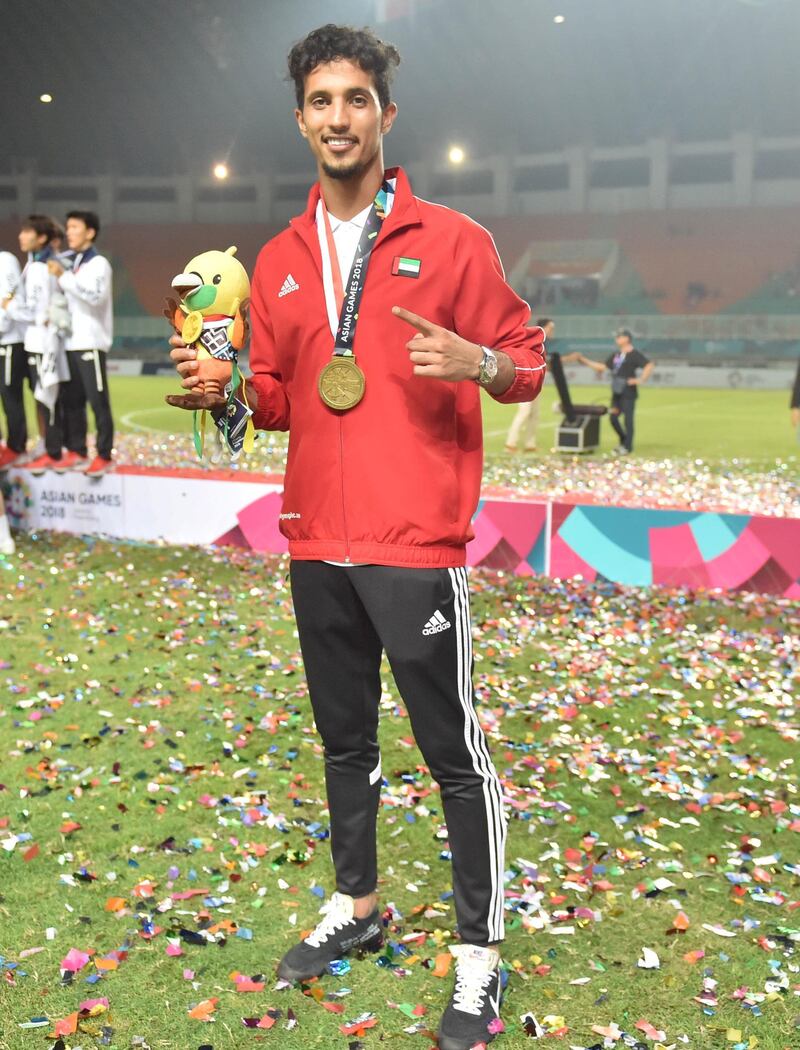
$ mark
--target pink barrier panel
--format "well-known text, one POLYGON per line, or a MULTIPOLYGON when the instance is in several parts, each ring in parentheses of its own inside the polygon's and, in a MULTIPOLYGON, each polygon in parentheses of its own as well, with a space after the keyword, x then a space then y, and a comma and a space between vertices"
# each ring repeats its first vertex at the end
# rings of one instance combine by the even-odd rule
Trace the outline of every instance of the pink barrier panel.
MULTIPOLYGON (((694 511, 519 500, 486 496, 473 519, 474 538, 467 547, 467 563, 522 575, 543 574, 558 578, 580 576, 588 580, 604 579, 628 585, 657 585, 746 590, 800 598, 800 519, 694 511)), ((279 529, 282 495, 280 478, 229 472, 173 471, 123 468, 95 482, 76 474, 33 476, 22 468, 8 472, 3 488, 11 528, 45 529, 167 543, 224 544, 283 554, 288 546, 279 529)))

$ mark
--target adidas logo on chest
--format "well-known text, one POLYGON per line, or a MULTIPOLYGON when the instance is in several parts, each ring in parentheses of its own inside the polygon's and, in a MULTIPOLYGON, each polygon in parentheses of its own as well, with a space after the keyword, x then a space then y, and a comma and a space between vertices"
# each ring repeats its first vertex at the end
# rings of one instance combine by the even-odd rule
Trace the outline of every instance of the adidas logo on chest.
POLYGON ((422 631, 424 636, 440 633, 452 627, 451 622, 444 617, 441 612, 437 609, 433 616, 429 619, 422 631))
POLYGON ((286 277, 277 297, 281 298, 300 289, 299 285, 295 280, 290 272, 286 277))

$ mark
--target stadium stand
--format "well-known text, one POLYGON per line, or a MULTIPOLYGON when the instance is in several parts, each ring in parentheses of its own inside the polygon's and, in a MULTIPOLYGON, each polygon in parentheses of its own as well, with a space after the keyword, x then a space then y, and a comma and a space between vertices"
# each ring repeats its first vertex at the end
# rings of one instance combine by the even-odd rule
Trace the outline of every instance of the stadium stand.
MULTIPOLYGON (((501 217, 484 220, 494 236, 512 285, 529 301, 534 311, 570 317, 627 318, 744 315, 776 318, 800 314, 800 240, 794 208, 763 208, 630 212, 615 214, 573 214, 501 217)), ((172 275, 183 258, 214 245, 237 244, 242 261, 251 272, 260 248, 279 228, 267 223, 143 224, 116 223, 104 229, 101 246, 112 258, 115 275, 115 304, 120 348, 139 353, 152 344, 172 275)), ((654 329, 649 347, 668 356, 722 355, 733 358, 754 350, 777 360, 797 356, 797 338, 780 339, 780 331, 762 339, 753 326, 738 339, 656 339, 654 329)), ((0 246, 14 248, 17 226, 7 220, 0 225, 0 246)))

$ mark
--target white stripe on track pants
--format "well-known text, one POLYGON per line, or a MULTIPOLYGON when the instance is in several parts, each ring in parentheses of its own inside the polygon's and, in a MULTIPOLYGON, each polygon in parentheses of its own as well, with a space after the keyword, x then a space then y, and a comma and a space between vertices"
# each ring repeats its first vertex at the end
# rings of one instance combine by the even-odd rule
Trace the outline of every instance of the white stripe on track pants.
POLYGON ((506 824, 500 784, 474 709, 472 682, 472 645, 466 569, 416 569, 373 565, 344 567, 317 561, 294 561, 291 566, 292 593, 314 718, 324 744, 326 781, 330 811, 332 852, 338 890, 358 898, 374 891, 377 883, 376 820, 380 789, 380 755, 377 737, 381 655, 385 651, 422 755, 440 789, 452 857, 453 888, 459 935, 465 943, 493 944, 503 938, 503 882, 506 824))

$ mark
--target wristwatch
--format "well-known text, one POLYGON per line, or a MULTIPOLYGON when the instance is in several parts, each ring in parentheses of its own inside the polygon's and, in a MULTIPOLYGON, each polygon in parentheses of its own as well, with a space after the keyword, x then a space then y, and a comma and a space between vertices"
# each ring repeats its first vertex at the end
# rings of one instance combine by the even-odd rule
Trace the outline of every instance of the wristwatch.
POLYGON ((481 345, 480 348, 483 352, 483 356, 479 366, 479 374, 475 381, 480 385, 484 387, 489 387, 492 383, 497 375, 498 369, 498 363, 496 355, 493 350, 481 345))

